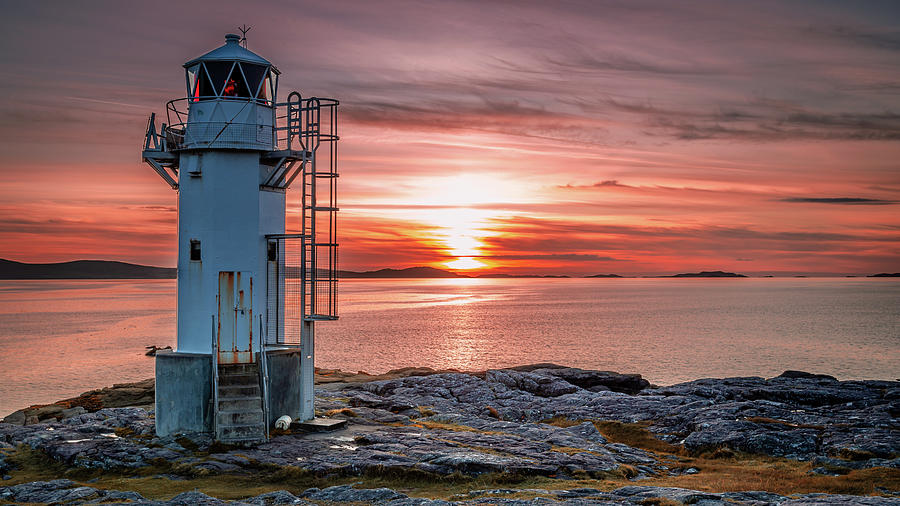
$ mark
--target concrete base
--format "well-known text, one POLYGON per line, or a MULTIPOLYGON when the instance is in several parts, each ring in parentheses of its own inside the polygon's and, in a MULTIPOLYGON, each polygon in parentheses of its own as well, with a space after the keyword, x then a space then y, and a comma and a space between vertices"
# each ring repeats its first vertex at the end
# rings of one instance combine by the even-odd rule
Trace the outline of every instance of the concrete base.
MULTIPOLYGON (((212 379, 212 361, 210 355, 167 351, 156 352, 156 432, 158 436, 190 432, 213 432, 212 379)), ((270 349, 267 354, 267 365, 269 377, 268 396, 268 427, 273 427, 276 420, 283 415, 288 415, 295 420, 301 420, 302 407, 300 363, 300 350, 296 348, 270 349)))
POLYGON ((165 436, 177 433, 192 432, 211 432, 213 428, 212 405, 212 362, 210 354, 197 354, 167 351, 159 351, 156 355, 156 379, 155 408, 156 432, 158 436, 165 436))
POLYGON ((270 349, 267 353, 267 366, 269 375, 268 402, 269 409, 268 418, 269 427, 273 427, 276 420, 283 415, 289 415, 292 419, 297 420, 301 417, 301 386, 300 363, 300 350, 295 348, 286 349, 270 349))

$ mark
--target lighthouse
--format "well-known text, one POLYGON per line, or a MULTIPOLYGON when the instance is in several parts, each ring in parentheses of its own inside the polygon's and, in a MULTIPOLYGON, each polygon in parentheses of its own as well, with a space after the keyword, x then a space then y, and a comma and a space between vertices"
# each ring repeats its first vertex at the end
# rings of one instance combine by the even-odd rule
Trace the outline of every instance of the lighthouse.
POLYGON ((159 436, 187 432, 212 432, 220 441, 241 442, 264 440, 275 420, 284 415, 300 421, 313 420, 314 338, 315 322, 337 319, 337 232, 336 211, 338 101, 289 93, 284 101, 278 102, 279 71, 271 62, 248 49, 242 36, 227 34, 225 44, 184 64, 186 97, 168 101, 163 124, 150 114, 141 157, 178 195, 177 347, 156 355, 156 431, 159 436), (297 199, 300 216, 286 216, 288 198, 297 199), (299 233, 286 233, 286 223, 295 223, 299 233))

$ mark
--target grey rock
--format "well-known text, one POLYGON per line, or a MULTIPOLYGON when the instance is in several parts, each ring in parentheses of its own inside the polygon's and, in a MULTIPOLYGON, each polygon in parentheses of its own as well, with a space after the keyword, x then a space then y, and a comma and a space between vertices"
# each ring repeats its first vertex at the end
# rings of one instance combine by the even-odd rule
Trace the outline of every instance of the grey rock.
MULTIPOLYGON (((413 470, 440 474, 505 472, 528 476, 603 473, 627 464, 637 468, 643 477, 671 472, 653 453, 607 441, 589 421, 565 428, 541 422, 553 417, 580 420, 650 421, 650 430, 661 439, 697 452, 723 447, 746 452, 813 460, 816 471, 827 472, 878 467, 900 468, 900 381, 840 381, 819 375, 790 373, 769 379, 754 377, 705 379, 659 388, 646 387, 641 377, 544 365, 537 367, 489 371, 482 376, 448 373, 347 385, 339 391, 317 390, 318 408, 337 409, 352 407, 357 416, 348 418, 349 426, 335 433, 285 435, 257 445, 200 457, 213 447, 209 434, 189 434, 164 438, 155 438, 152 414, 141 408, 108 408, 64 417, 61 410, 47 421, 31 425, 0 423, 0 475, 9 449, 24 444, 70 466, 103 469, 135 469, 157 462, 176 462, 202 472, 225 473, 257 469, 259 465, 292 466, 320 476, 342 476, 413 470)), ((548 492, 539 502, 504 499, 506 504, 601 502, 635 502, 651 497, 682 497, 710 504, 730 500, 752 503, 777 502, 772 498, 658 490, 656 496, 642 488, 626 488, 620 493, 592 494, 586 491, 571 491, 563 497, 548 492)), ((33 493, 86 495, 78 501, 102 500, 104 493, 70 486, 55 489, 44 487, 33 493)), ((435 502, 400 495, 375 502, 403 504, 431 504, 435 502)), ((209 497, 187 496, 187 500, 219 501, 209 497)), ((260 500, 294 500, 284 494, 260 500)), ((476 504, 484 498, 472 496, 465 500, 476 504)), ((828 496, 828 501, 850 501, 836 496, 828 496)), ((790 500, 819 500, 818 495, 790 500)))
POLYGON ((295 505, 311 505, 311 503, 295 496, 289 492, 282 490, 259 495, 252 498, 241 500, 242 503, 261 506, 282 505, 288 504, 295 505))
POLYGON ((2 423, 14 425, 25 425, 26 417, 25 410, 23 409, 12 413, 3 418, 2 423))
POLYGON ((144 497, 134 492, 126 492, 97 489, 90 487, 78 486, 70 480, 54 480, 49 482, 41 481, 28 483, 7 487, 0 487, 0 501, 5 501, 27 503, 74 503, 79 504, 83 503, 125 501, 147 501, 144 497))
POLYGON ((680 502, 686 504, 695 504, 699 503, 708 504, 725 503, 724 498, 721 494, 715 494, 679 488, 669 487, 628 486, 611 491, 611 495, 636 500, 654 498, 664 498, 680 502))
POLYGON ((407 498, 407 496, 386 488, 366 489, 358 489, 354 488, 350 485, 344 485, 340 486, 335 486, 322 489, 315 488, 304 491, 301 495, 302 498, 320 501, 341 502, 385 502, 394 500, 407 498))
POLYGON ((576 392, 579 388, 568 382, 555 376, 509 370, 489 370, 486 374, 486 383, 497 383, 509 389, 530 393, 540 397, 555 397, 576 392))
POLYGON ((717 421, 702 424, 684 440, 685 448, 693 452, 712 450, 721 446, 726 446, 743 452, 783 457, 803 458, 816 452, 818 431, 808 429, 788 430, 772 430, 768 428, 761 428, 755 423, 739 421, 717 421))
POLYGON ((808 379, 822 379, 832 381, 838 381, 835 377, 829 375, 821 374, 816 374, 800 371, 791 370, 787 370, 778 376, 780 378, 790 378, 795 379, 799 378, 808 379))
POLYGON ((80 406, 75 407, 62 410, 61 415, 64 419, 73 417, 74 416, 81 415, 87 413, 86 409, 80 406))
POLYGON ((190 506, 194 505, 211 506, 226 505, 226 502, 210 496, 198 491, 189 491, 177 495, 170 500, 163 503, 164 504, 175 506, 190 506))
POLYGON ((598 392, 606 390, 628 394, 636 394, 642 390, 649 387, 650 383, 638 374, 620 374, 615 372, 586 370, 575 368, 555 368, 551 369, 541 369, 534 371, 563 379, 569 383, 592 392, 598 392))

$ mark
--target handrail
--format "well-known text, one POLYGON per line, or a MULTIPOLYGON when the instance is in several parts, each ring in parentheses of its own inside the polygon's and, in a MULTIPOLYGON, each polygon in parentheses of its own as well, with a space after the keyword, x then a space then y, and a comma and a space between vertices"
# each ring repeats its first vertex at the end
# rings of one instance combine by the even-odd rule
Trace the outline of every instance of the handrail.
POLYGON ((266 239, 287 239, 304 238, 309 239, 310 237, 309 235, 297 233, 292 233, 290 234, 266 234, 266 239))
POLYGON ((211 314, 212 322, 212 356, 211 360, 212 366, 212 391, 213 409, 212 411, 213 421, 212 425, 213 433, 216 434, 218 430, 218 350, 218 346, 216 332, 216 316, 211 314))
MULTIPOLYGON (((319 143, 336 143, 339 139, 333 124, 327 129, 325 124, 320 124, 320 114, 322 119, 333 117, 333 114, 321 114, 327 111, 335 111, 340 102, 336 99, 313 97, 302 99, 298 93, 292 92, 286 102, 277 102, 256 98, 208 96, 177 98, 166 102, 166 117, 169 125, 160 130, 163 141, 168 141, 172 150, 185 149, 185 136, 188 129, 190 107, 194 104, 218 101, 229 102, 239 101, 248 104, 253 104, 272 109, 273 124, 269 127, 272 132, 272 145, 277 149, 292 149, 292 141, 297 140, 304 149, 314 151, 319 143), (291 112, 296 117, 292 119, 291 112)), ((190 121, 191 129, 202 122, 190 121)), ((196 146, 191 145, 186 147, 209 147, 200 145, 196 146)), ((205 122, 210 125, 215 122, 205 122)))
POLYGON ((269 414, 269 377, 267 360, 266 337, 264 333, 264 328, 262 320, 262 315, 259 315, 260 357, 260 366, 259 371, 262 381, 263 413, 263 421, 265 428, 266 439, 270 439, 269 414))

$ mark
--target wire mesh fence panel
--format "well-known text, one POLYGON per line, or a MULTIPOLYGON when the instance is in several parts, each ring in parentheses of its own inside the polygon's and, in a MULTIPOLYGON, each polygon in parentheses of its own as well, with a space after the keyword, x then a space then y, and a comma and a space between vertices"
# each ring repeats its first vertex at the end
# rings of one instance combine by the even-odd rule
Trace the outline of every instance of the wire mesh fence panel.
POLYGON ((267 326, 266 343, 274 345, 286 344, 300 345, 302 323, 304 316, 303 283, 303 237, 298 235, 269 238, 267 307, 267 326))

